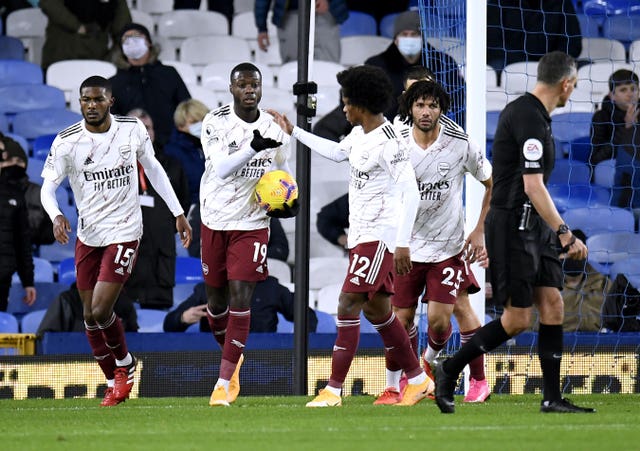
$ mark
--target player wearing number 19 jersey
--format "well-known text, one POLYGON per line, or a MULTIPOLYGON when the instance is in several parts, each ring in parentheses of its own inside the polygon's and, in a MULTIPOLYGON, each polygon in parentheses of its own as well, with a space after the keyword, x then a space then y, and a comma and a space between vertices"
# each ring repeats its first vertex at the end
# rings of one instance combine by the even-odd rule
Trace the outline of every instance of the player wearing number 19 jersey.
POLYGON ((266 279, 268 273, 266 258, 269 229, 269 218, 255 200, 255 188, 260 177, 269 170, 280 169, 290 172, 287 162, 289 139, 273 121, 273 117, 258 107, 262 94, 262 77, 258 68, 251 63, 241 63, 232 69, 230 76, 230 90, 233 96, 233 102, 208 113, 203 122, 201 139, 205 156, 205 171, 201 179, 200 202, 202 223, 201 236, 202 267, 207 295, 207 316, 213 335, 223 350, 219 376, 209 401, 210 406, 229 406, 239 394, 239 372, 243 359, 243 351, 249 334, 251 300, 256 282, 266 279))
POLYGON ((108 387, 101 405, 109 406, 118 404, 129 398, 137 361, 128 351, 122 324, 113 311, 113 307, 120 291, 133 269, 138 244, 142 234, 142 219, 138 195, 138 162, 143 166, 149 179, 176 218, 176 227, 186 248, 191 240, 191 230, 166 174, 154 155, 150 139, 143 124, 137 118, 112 116, 109 111, 113 101, 109 80, 94 75, 85 80, 80 87, 80 104, 84 119, 59 133, 53 143, 42 173, 44 181, 41 193, 42 204, 53 222, 54 235, 59 242, 65 244, 69 241, 70 224, 59 208, 55 195, 56 190, 65 177, 69 178, 78 209, 79 219, 75 255, 78 289, 82 300, 86 332, 93 354, 105 375, 108 387))
MULTIPOLYGON (((392 299, 394 310, 407 329, 417 349, 417 332, 414 324, 415 310, 421 293, 426 289, 422 302, 428 302, 428 345, 425 355, 425 368, 432 378, 431 368, 440 350, 444 347, 452 332, 450 317, 454 312, 460 326, 462 342, 466 342, 481 325, 470 304, 468 294, 480 291, 469 264, 484 257, 484 219, 488 210, 491 191, 491 167, 478 146, 470 141, 464 130, 444 115, 448 110, 449 96, 438 83, 431 81, 416 81, 405 92, 400 101, 400 110, 409 125, 407 139, 420 195, 420 204, 410 243, 413 267, 409 274, 396 277, 396 291, 392 299), (476 226, 465 242, 464 233, 464 212, 462 202, 462 190, 467 172, 486 186, 482 207, 476 226)), ((484 362, 481 357, 471 363, 470 389, 466 401, 482 402, 490 394, 484 374, 484 362)), ((376 402, 382 404, 392 403, 396 398, 401 369, 388 354, 386 360, 388 389, 376 402)))
POLYGON ((417 209, 418 199, 414 173, 409 160, 406 146, 396 134, 390 122, 385 119, 382 113, 390 100, 391 84, 387 75, 379 68, 365 65, 350 68, 337 75, 347 120, 354 125, 353 131, 339 144, 314 135, 292 125, 285 116, 277 115, 277 119, 283 129, 324 157, 337 161, 349 160, 351 170, 349 188, 349 224, 348 243, 350 264, 338 302, 337 338, 333 350, 331 375, 327 385, 306 407, 334 407, 342 404, 341 395, 345 379, 358 346, 361 311, 373 325, 381 336, 385 346, 398 362, 409 378, 409 384, 405 387, 403 405, 413 405, 426 397, 428 379, 411 348, 407 333, 392 311, 389 298, 393 291, 392 271, 402 274, 409 271, 411 263, 408 246, 410 233, 417 209))

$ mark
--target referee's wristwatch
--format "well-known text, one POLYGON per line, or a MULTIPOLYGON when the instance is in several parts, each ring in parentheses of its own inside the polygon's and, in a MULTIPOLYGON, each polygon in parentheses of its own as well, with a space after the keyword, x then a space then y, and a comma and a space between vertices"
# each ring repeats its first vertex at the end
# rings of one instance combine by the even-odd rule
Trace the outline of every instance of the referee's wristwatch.
POLYGON ((564 223, 560 225, 557 230, 556 233, 557 236, 568 233, 570 231, 569 227, 565 224, 564 223))

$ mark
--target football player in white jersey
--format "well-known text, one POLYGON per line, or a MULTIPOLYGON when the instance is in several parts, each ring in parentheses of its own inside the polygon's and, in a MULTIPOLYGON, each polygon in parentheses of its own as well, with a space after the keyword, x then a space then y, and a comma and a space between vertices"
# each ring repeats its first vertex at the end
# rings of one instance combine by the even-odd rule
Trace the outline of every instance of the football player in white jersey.
POLYGON ((402 139, 397 136, 391 123, 382 114, 390 100, 391 84, 387 74, 376 66, 354 66, 337 75, 347 120, 354 125, 353 131, 339 143, 319 137, 292 125, 287 118, 274 112, 279 123, 284 130, 321 155, 335 161, 349 160, 351 171, 349 187, 349 230, 347 243, 350 263, 338 302, 337 338, 333 350, 331 376, 327 385, 306 407, 340 407, 343 384, 358 346, 361 311, 382 337, 384 345, 399 363, 409 378, 404 394, 402 405, 413 405, 426 397, 429 381, 412 349, 406 331, 391 309, 390 296, 393 292, 393 270, 399 274, 406 274, 411 268, 409 239, 419 200, 414 172, 408 157, 408 150, 402 139))
POLYGON ((99 76, 91 76, 80 85, 80 103, 83 120, 60 132, 53 142, 42 173, 43 181, 41 196, 43 206, 52 220, 54 236, 58 242, 66 245, 69 241, 70 223, 60 210, 54 193, 64 178, 68 177, 77 204, 79 221, 75 246, 75 261, 77 276, 77 286, 82 300, 86 333, 94 356, 106 377, 108 386, 101 406, 115 406, 128 398, 133 384, 136 360, 128 351, 121 320, 114 314, 113 307, 123 285, 131 274, 143 228, 138 189, 138 163, 142 166, 153 186, 176 218, 176 228, 186 248, 191 240, 191 230, 180 204, 162 167, 155 157, 151 141, 142 122, 136 118, 110 115, 110 108, 114 101, 109 80, 99 76))
MULTIPOLYGON (((254 64, 242 63, 234 67, 230 74, 230 90, 234 101, 210 112, 203 119, 201 139, 205 156, 205 171, 202 177, 200 191, 202 267, 208 300, 207 316, 213 335, 223 350, 219 376, 209 401, 210 406, 228 406, 237 398, 239 391, 239 372, 243 359, 243 351, 249 334, 251 300, 256 283, 265 280, 268 274, 266 258, 270 219, 255 199, 255 188, 261 176, 271 170, 280 169, 290 172, 288 164, 289 138, 273 120, 271 115, 259 108, 262 92, 262 74, 254 64)), ((283 216, 293 216, 295 211, 289 211, 283 216)))
MULTIPOLYGON (((425 368, 431 379, 433 362, 452 334, 451 315, 455 314, 459 324, 462 342, 467 342, 481 325, 470 304, 468 295, 479 291, 479 286, 468 265, 476 260, 487 263, 484 241, 484 220, 488 211, 492 185, 491 166, 478 145, 470 141, 462 128, 445 116, 449 106, 449 96, 441 85, 433 81, 415 81, 403 94, 399 102, 401 119, 410 126, 407 140, 420 194, 420 204, 410 243, 413 267, 409 274, 396 277, 396 291, 392 299, 393 308, 417 347, 417 335, 414 323, 415 312, 420 295, 427 290, 421 301, 428 303, 428 345, 424 354, 425 368), (480 214, 474 229, 465 240, 464 233, 464 213, 462 198, 465 176, 468 172, 485 186, 485 191, 480 214)), ((471 374, 469 391, 465 400, 469 402, 482 402, 490 395, 484 372, 484 360, 480 357, 470 363, 471 374)), ((386 353, 387 381, 388 387, 375 403, 381 404, 394 404, 398 402, 400 369, 390 354, 386 353)))

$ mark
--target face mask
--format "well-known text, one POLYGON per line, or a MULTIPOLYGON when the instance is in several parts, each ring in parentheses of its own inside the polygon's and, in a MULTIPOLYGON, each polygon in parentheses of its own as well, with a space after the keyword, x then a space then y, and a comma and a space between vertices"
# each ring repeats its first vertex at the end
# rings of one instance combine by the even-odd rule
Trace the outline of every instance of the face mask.
POLYGON ((191 135, 195 137, 200 138, 201 136, 202 126, 202 122, 198 122, 192 124, 188 126, 188 130, 191 135))
POLYGON ((422 48, 422 39, 419 37, 398 37, 398 48, 401 54, 405 56, 412 57, 417 55, 421 52, 422 48))
POLYGON ((127 58, 134 59, 140 59, 145 55, 148 50, 148 46, 144 37, 130 37, 126 38, 122 45, 123 52, 127 58))
POLYGON ((17 165, 12 165, 14 166, 9 166, 5 167, 0 170, 0 178, 8 182, 12 182, 21 181, 26 175, 26 169, 22 167, 17 165))

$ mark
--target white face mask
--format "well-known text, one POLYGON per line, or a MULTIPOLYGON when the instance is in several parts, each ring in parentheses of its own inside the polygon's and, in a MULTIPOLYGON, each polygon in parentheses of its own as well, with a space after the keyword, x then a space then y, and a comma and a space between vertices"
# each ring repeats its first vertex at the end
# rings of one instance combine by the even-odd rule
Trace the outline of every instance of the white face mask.
POLYGON ((201 136, 202 126, 202 122, 198 122, 190 125, 188 127, 189 134, 190 134, 195 137, 200 138, 201 136))
POLYGON ((412 57, 417 55, 421 52, 422 48, 422 39, 419 37, 398 37, 398 42, 397 46, 401 54, 408 57, 412 57))
POLYGON ((148 50, 148 46, 144 37, 129 37, 124 40, 122 46, 123 52, 127 58, 134 59, 140 59, 146 54, 148 50))

